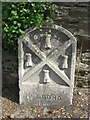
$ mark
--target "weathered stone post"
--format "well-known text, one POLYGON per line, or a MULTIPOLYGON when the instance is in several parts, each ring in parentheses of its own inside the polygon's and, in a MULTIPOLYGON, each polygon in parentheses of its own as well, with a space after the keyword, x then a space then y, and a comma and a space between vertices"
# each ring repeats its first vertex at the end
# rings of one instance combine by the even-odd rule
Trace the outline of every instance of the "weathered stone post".
POLYGON ((19 98, 20 104, 31 105, 29 106, 35 107, 39 107, 39 106, 52 108, 56 108, 60 106, 65 106, 72 105, 73 94, 74 82, 75 72, 76 52, 76 48, 77 42, 74 36, 67 30, 62 27, 57 25, 50 24, 44 27, 43 28, 40 32, 39 28, 29 29, 26 33, 26 35, 23 35, 19 37, 18 44, 18 49, 19 55, 18 53, 19 65, 19 89, 20 87, 19 98), (41 42, 46 44, 42 45, 41 42), (45 33, 50 33, 48 35, 45 33), (48 32, 51 30, 51 33, 48 32), (26 59, 23 58, 27 57, 26 58, 26 59))

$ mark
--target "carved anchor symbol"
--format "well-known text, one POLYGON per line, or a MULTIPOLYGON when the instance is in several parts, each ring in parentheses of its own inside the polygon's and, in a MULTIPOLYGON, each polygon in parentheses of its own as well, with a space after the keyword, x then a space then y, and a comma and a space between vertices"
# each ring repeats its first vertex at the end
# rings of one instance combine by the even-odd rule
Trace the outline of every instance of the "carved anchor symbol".
POLYGON ((24 81, 29 77, 33 75, 35 73, 45 65, 47 65, 61 78, 68 84, 69 87, 70 85, 70 80, 64 72, 64 71, 61 70, 55 65, 54 60, 59 57, 59 56, 63 54, 63 50, 64 51, 72 44, 72 40, 70 39, 64 43, 63 44, 62 46, 60 45, 52 51, 49 53, 47 57, 46 56, 39 48, 35 46, 29 38, 28 36, 27 39, 25 38, 21 41, 25 43, 27 42, 28 44, 27 43, 28 48, 32 50, 42 61, 34 67, 29 71, 22 77, 22 81, 24 81), (58 51, 62 51, 60 52, 58 54, 58 51))

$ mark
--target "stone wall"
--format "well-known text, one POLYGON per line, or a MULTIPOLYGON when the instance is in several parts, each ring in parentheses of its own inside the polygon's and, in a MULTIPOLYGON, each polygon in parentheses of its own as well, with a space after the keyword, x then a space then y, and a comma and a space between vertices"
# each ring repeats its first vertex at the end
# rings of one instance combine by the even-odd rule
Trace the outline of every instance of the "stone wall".
POLYGON ((79 87, 87 87, 88 85, 89 80, 88 82, 88 80, 90 75, 87 74, 89 74, 89 70, 88 67, 89 69, 90 53, 90 47, 89 49, 90 42, 88 40, 88 3, 77 3, 73 2, 75 3, 56 3, 59 7, 59 8, 56 12, 58 16, 55 20, 54 23, 55 23, 62 26, 70 31, 77 39, 77 56, 76 73, 76 85, 79 87))
POLYGON ((74 34, 83 36, 87 36, 88 34, 88 3, 57 3, 59 6, 58 10, 56 10, 57 16, 58 14, 58 17, 55 22, 60 25, 61 25, 70 31, 74 34))

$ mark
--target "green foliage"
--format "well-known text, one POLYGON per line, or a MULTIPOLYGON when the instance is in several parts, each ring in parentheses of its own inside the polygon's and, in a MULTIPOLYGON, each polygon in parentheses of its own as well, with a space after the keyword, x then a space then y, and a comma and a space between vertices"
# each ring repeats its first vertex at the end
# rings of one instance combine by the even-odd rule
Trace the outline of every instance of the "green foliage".
POLYGON ((55 5, 52 3, 47 2, 43 3, 39 2, 34 3, 22 2, 5 2, 7 3, 2 3, 2 12, 3 28, 3 48, 9 50, 16 50, 17 48, 17 43, 18 37, 22 34, 24 34, 24 31, 28 28, 34 26, 39 26, 41 30, 41 28, 48 22, 49 22, 49 20, 54 18, 55 14, 56 5, 55 5))

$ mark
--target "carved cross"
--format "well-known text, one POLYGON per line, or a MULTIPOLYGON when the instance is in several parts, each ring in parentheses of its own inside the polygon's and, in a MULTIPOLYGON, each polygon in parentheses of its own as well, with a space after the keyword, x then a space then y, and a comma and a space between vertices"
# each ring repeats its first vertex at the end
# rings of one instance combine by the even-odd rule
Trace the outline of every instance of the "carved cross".
POLYGON ((57 58, 61 55, 64 54, 65 50, 72 44, 72 40, 71 39, 67 41, 61 45, 60 43, 57 48, 56 48, 52 51, 46 56, 37 46, 35 46, 28 36, 27 36, 23 38, 21 42, 25 43, 26 44, 27 42, 27 47, 35 53, 37 57, 38 56, 41 60, 41 62, 33 67, 31 67, 33 68, 27 71, 29 72, 25 73, 21 78, 23 82, 24 81, 29 77, 30 77, 34 74, 45 65, 47 65, 61 78, 63 78, 61 79, 65 81, 63 82, 66 82, 68 86, 70 86, 70 82, 71 82, 67 75, 66 75, 64 71, 60 70, 55 64, 55 62, 54 62, 56 58, 57 58), (60 51, 59 53, 57 52, 60 51), (64 51, 63 49, 64 47, 64 51))

